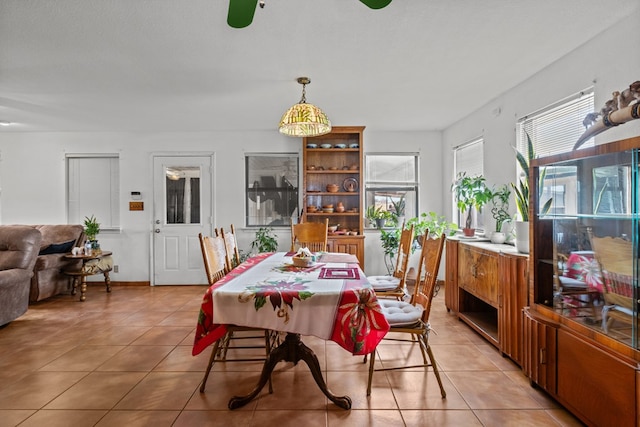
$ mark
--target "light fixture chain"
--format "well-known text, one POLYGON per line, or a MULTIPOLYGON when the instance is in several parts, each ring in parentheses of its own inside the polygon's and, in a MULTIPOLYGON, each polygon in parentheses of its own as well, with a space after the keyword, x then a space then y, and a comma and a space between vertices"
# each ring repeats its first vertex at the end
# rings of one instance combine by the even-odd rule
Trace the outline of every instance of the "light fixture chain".
POLYGON ((300 103, 306 103, 306 83, 303 83, 302 96, 300 103))

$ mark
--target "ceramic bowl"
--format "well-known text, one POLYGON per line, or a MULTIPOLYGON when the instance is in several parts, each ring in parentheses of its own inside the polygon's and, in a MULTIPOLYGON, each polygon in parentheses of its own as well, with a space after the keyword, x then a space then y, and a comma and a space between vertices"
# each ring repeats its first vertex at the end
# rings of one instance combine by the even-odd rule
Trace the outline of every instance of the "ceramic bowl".
POLYGON ((325 208, 333 208, 333 204, 326 204, 321 207, 325 208))
POLYGON ((346 148, 346 144, 336 144, 335 143, 334 148, 342 149, 346 148))
POLYGON ((353 143, 349 145, 349 148, 355 149, 359 148, 359 144, 357 144, 353 143))
POLYGON ((328 192, 329 192, 333 193, 338 192, 339 188, 338 185, 334 184, 328 184, 326 188, 328 192))
POLYGON ((324 213, 333 213, 334 209, 332 208, 323 208, 322 211, 324 213))
POLYGON ((330 233, 336 232, 336 231, 338 227, 337 225, 332 225, 334 226, 328 226, 328 232, 332 232, 330 233))
POLYGON ((316 210, 318 210, 316 206, 308 206, 307 209, 307 213, 314 213, 318 211, 316 210))
POLYGON ((309 149, 317 148, 317 144, 313 143, 310 143, 306 145, 306 148, 311 148, 309 149))
POLYGON ((324 149, 331 148, 332 148, 332 145, 330 144, 321 144, 320 147, 324 149))

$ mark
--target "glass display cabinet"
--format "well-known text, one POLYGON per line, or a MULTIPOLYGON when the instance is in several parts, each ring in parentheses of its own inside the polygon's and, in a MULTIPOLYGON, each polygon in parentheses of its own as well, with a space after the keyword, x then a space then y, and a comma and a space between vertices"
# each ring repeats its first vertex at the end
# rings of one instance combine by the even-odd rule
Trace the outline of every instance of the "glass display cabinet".
POLYGON ((638 321, 638 257, 640 201, 639 173, 640 136, 590 148, 532 160, 529 181, 532 195, 531 206, 530 308, 525 311, 524 343, 529 355, 523 368, 531 380, 544 388, 588 424, 635 425, 637 415, 636 386, 639 379, 640 347, 638 321), (545 213, 541 210, 548 198, 552 199, 551 209, 545 213), (610 418, 613 410, 615 414, 616 423, 610 418))
POLYGON ((638 284, 637 279, 638 253, 638 156, 640 148, 631 148, 622 151, 601 153, 598 149, 575 153, 571 158, 541 161, 536 169, 539 186, 539 207, 551 197, 552 203, 550 211, 537 213, 535 229, 544 235, 538 236, 548 241, 550 248, 541 248, 541 257, 537 260, 538 284, 534 301, 550 308, 558 313, 634 348, 638 348, 638 284))

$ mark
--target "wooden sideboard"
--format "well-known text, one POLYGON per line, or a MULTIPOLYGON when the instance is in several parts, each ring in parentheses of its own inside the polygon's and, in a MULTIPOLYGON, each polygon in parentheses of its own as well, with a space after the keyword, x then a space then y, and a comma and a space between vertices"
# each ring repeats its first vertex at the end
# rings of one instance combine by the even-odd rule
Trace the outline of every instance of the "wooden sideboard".
POLYGON ((459 318, 475 330, 503 353, 521 365, 523 357, 523 348, 522 333, 523 323, 522 310, 527 304, 528 256, 517 252, 513 246, 486 242, 463 241, 451 237, 446 243, 446 279, 445 302, 447 309, 457 314, 459 318))

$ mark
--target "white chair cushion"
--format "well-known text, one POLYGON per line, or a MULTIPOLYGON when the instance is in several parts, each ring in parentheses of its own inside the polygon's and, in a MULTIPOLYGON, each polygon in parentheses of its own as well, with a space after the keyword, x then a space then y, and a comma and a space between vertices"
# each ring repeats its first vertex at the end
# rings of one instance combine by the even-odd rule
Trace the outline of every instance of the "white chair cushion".
POLYGON ((393 276, 367 276, 368 281, 372 286, 375 291, 379 291, 392 290, 397 289, 400 283, 400 279, 393 276))
POLYGON ((390 326, 404 326, 411 325, 420 320, 424 309, 420 304, 414 305, 406 302, 387 299, 380 299, 379 301, 382 311, 390 326))

